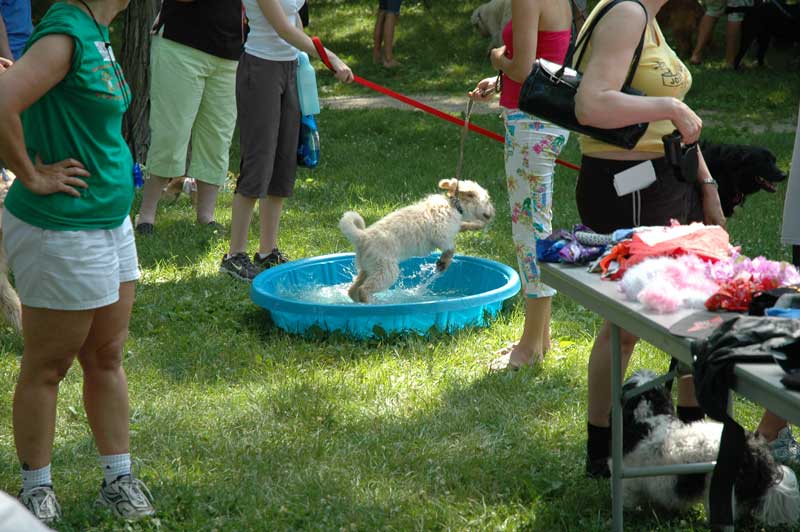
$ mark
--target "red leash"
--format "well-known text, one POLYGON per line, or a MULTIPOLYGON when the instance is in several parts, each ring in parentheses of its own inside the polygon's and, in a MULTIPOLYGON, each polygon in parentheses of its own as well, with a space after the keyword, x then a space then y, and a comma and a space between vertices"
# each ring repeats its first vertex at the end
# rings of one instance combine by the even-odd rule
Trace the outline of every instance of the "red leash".
MULTIPOLYGON (((462 127, 465 125, 465 121, 458 118, 380 85, 360 77, 354 74, 354 81, 377 92, 381 93, 447 121, 462 127)), ((335 72, 323 45, 319 37, 313 36, 312 40, 319 55, 326 67, 335 72)), ((497 141, 504 142, 504 137, 496 133, 469 122, 468 128, 475 132, 497 141)), ((556 159, 556 163, 579 172, 581 167, 560 159, 556 159)))

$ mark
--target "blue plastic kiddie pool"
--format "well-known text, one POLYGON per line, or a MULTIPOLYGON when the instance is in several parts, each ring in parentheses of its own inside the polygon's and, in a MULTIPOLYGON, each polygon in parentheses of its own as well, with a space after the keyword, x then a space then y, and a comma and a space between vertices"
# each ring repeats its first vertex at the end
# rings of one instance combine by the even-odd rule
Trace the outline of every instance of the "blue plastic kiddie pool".
POLYGON ((500 311, 503 301, 519 292, 520 282, 516 271, 506 265, 487 259, 457 255, 444 273, 435 272, 436 255, 409 259, 400 264, 401 276, 389 290, 375 295, 375 302, 368 304, 354 303, 346 295, 356 273, 353 253, 342 253, 310 258, 291 262, 265 270, 253 280, 250 297, 258 305, 268 310, 274 323, 280 328, 291 333, 304 333, 315 327, 327 332, 338 331, 360 338, 407 332, 426 334, 434 327, 441 331, 451 332, 469 326, 483 326, 500 311))

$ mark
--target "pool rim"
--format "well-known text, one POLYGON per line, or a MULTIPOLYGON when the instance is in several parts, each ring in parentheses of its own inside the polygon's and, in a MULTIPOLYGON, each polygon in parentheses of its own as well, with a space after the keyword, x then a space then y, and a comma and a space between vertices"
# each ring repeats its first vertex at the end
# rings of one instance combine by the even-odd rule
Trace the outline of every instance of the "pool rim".
MULTIPOLYGON (((408 303, 375 304, 355 303, 318 303, 295 300, 267 292, 260 287, 264 284, 291 269, 298 268, 311 264, 333 261, 354 260, 355 254, 351 252, 322 255, 293 261, 264 270, 252 282, 250 293, 251 300, 259 306, 269 311, 286 312, 301 314, 320 314, 323 308, 326 315, 335 316, 346 315, 351 318, 364 315, 396 315, 414 312, 436 313, 462 310, 504 301, 517 294, 521 286, 519 276, 516 270, 502 263, 489 259, 467 255, 454 255, 453 260, 477 264, 497 270, 505 276, 506 281, 503 285, 486 292, 458 297, 408 303)), ((420 259, 426 262, 440 254, 434 254, 424 257, 413 257, 407 260, 420 259)))

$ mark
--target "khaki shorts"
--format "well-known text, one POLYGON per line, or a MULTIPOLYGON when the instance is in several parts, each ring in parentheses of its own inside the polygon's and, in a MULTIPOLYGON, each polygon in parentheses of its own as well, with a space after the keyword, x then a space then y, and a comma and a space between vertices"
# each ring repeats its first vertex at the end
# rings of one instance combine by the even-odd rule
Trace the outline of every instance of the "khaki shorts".
POLYGON ((103 307, 119 301, 119 288, 121 283, 137 280, 140 276, 134 235, 130 218, 126 217, 122 225, 112 230, 89 230, 67 231, 46 230, 27 224, 6 210, 3 215, 2 241, 15 282, 16 289, 23 305, 30 307, 57 310, 87 310, 103 307))
MULTIPOLYGON (((706 8, 706 15, 711 17, 718 18, 725 14, 726 7, 735 9, 745 7, 751 7, 753 4, 753 0, 705 0, 704 4, 706 8)), ((744 12, 740 11, 735 11, 727 14, 727 20, 730 22, 742 22, 744 17, 744 12)))
POLYGON ((154 36, 151 49, 151 102, 150 117, 151 143, 147 160, 147 169, 150 174, 169 178, 187 175, 215 186, 224 184, 228 171, 230 145, 236 122, 235 80, 237 61, 220 58, 159 36, 154 36), (187 150, 190 139, 192 144, 191 162, 187 173, 186 165, 187 150))

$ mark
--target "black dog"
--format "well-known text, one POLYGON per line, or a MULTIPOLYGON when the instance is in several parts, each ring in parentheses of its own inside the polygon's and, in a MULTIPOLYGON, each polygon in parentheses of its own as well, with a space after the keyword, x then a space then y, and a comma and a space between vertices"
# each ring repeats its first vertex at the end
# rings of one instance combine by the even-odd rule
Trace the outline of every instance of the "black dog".
MULTIPOLYGON (((770 150, 757 146, 730 144, 716 144, 701 140, 700 148, 711 175, 718 182, 720 199, 723 212, 726 218, 731 217, 736 207, 744 203, 746 196, 762 190, 773 193, 777 190, 775 184, 787 180, 787 175, 776 164, 776 158, 770 150)), ((702 205, 695 205, 692 210, 691 221, 703 221, 702 205)))
POLYGON ((800 43, 800 4, 788 4, 783 0, 755 0, 753 7, 735 8, 744 11, 744 16, 740 49, 735 59, 734 68, 738 69, 743 58, 754 40, 758 43, 756 53, 759 67, 764 65, 764 58, 772 38, 788 44, 795 43, 800 43))

